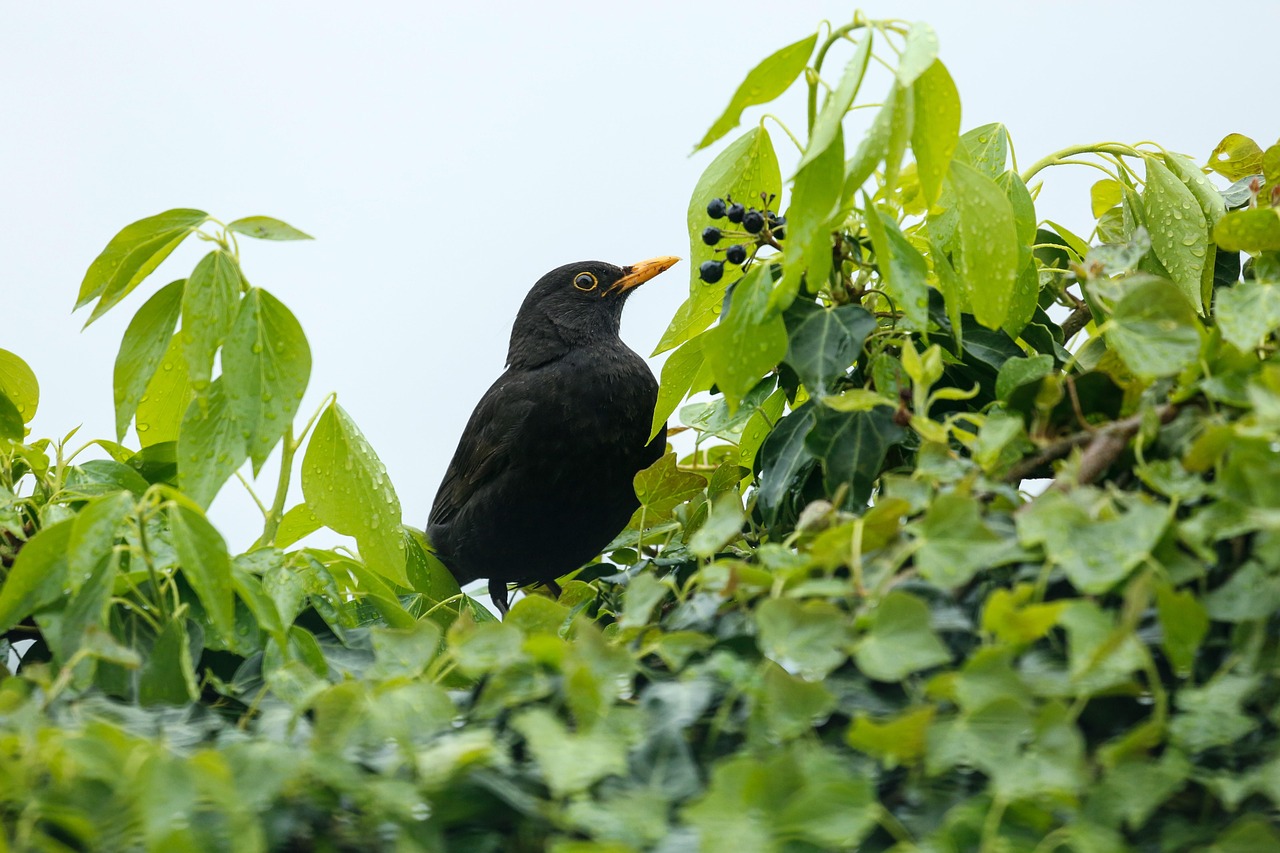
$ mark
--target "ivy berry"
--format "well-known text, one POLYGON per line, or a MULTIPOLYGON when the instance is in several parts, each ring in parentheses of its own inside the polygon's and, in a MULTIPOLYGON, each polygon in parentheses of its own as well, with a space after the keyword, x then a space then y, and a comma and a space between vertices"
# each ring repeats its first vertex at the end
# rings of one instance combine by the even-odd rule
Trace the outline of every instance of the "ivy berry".
POLYGON ((699 270, 700 278, 705 282, 712 284, 716 283, 722 278, 724 269, 724 261, 709 260, 701 264, 699 270))
POLYGON ((737 202, 728 207, 726 214, 729 221, 736 224, 742 223, 745 212, 745 207, 737 202))
POLYGON ((724 217, 726 213, 726 205, 724 200, 720 198, 714 198, 708 204, 706 210, 709 217, 713 219, 719 219, 724 217))
POLYGON ((702 240, 706 245, 713 246, 717 244, 721 238, 721 233, 720 229, 714 226, 707 226, 702 232, 702 240))
POLYGON ((740 244, 736 244, 729 247, 726 251, 726 260, 731 263, 738 265, 742 264, 746 261, 747 253, 745 246, 740 244))
POLYGON ((745 213, 742 220, 742 224, 745 230, 750 233, 756 234, 763 230, 765 223, 765 219, 761 212, 753 208, 745 213))

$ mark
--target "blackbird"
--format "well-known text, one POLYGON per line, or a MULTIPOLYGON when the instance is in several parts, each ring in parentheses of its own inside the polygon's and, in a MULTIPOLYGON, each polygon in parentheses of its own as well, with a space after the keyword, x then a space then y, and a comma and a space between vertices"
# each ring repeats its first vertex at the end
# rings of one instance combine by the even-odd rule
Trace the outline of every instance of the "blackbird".
POLYGON ((429 513, 427 535, 439 558, 461 583, 488 577, 490 597, 503 615, 508 609, 507 584, 548 583, 591 560, 626 524, 639 503, 633 489, 633 477, 665 452, 666 428, 648 440, 659 385, 643 359, 623 343, 618 335, 623 305, 633 289, 677 263, 678 257, 659 257, 624 268, 593 260, 565 265, 543 275, 525 298, 512 329, 505 371, 481 398, 464 430, 429 513))

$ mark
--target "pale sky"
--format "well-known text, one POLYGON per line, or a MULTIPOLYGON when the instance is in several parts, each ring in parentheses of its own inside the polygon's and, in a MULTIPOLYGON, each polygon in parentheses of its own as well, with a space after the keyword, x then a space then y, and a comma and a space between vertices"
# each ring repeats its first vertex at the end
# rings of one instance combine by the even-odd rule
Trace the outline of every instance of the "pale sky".
MULTIPOLYGON (((88 311, 69 314, 84 270, 114 233, 129 222, 173 207, 197 207, 225 221, 258 213, 281 218, 318 238, 308 243, 240 242, 245 273, 292 308, 309 337, 315 363, 301 418, 333 390, 386 464, 411 525, 421 526, 470 409, 502 368, 510 324, 524 294, 541 273, 572 260, 598 259, 624 264, 658 255, 689 253, 684 215, 694 183, 717 149, 687 156, 750 68, 770 52, 813 31, 820 19, 847 23, 855 6, 817 0, 611 3, 251 3, 230 0, 213 4, 159 2, 2 4, 0 19, 0 292, 7 306, 0 344, 30 362, 42 386, 34 436, 59 436, 81 423, 80 439, 113 436, 111 368, 131 313, 160 285, 186 275, 208 247, 192 239, 120 307, 81 334, 88 311)), ((1280 61, 1264 40, 1280 28, 1280 2, 1239 0, 1229 6, 1184 2, 920 2, 866 5, 868 15, 931 22, 962 98, 964 130, 995 120, 1008 124, 1022 168, 1055 149, 1083 142, 1153 140, 1203 162, 1221 135, 1238 130, 1270 145, 1279 131, 1271 108, 1280 61)), ((687 291, 689 270, 683 264, 645 286, 629 303, 622 336, 647 356, 687 291)), ((1087 234, 1090 170, 1064 168, 1050 172, 1037 212, 1087 234)), ((257 538, 261 520, 234 480, 216 500, 211 514, 236 552, 257 538)), ((797 86, 773 112, 802 126, 803 92, 797 86)), ((846 122, 850 151, 874 112, 866 110, 846 122)), ((788 176, 797 154, 781 133, 773 135, 788 176)), ((276 476, 269 462, 258 482, 267 501, 276 476)), ((827 77, 837 78, 844 59, 834 51, 827 77)), ((866 88, 858 102, 879 100, 883 86, 866 88)))

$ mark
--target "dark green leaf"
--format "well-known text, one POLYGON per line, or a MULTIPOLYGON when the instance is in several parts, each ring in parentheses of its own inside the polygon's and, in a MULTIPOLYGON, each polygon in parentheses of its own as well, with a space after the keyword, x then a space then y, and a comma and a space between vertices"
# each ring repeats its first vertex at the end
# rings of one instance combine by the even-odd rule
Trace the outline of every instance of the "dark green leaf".
POLYGON ((996 395, 999 399, 1007 401, 1015 390, 1025 385, 1039 382, 1054 371, 1054 359, 1047 355, 1038 355, 1030 358, 1011 358, 1001 365, 996 380, 996 395))
POLYGON ((157 291, 137 312, 126 330, 115 363, 113 378, 117 440, 123 440, 128 425, 137 410, 139 401, 159 366, 171 339, 180 313, 185 280, 177 280, 157 291))
POLYGON ((265 216, 253 216, 239 219, 227 224, 227 230, 243 234, 254 238, 279 241, 308 240, 313 239, 311 236, 277 219, 265 216))
POLYGON ((189 639, 184 620, 176 619, 165 624, 140 671, 138 683, 138 702, 144 706, 163 704, 170 705, 183 705, 195 699, 199 694, 195 679, 194 668, 189 646, 189 639))
POLYGON ((694 149, 699 150, 713 143, 738 124, 743 110, 751 106, 767 103, 784 93, 803 71, 807 64, 817 40, 817 33, 778 50, 753 68, 734 94, 724 112, 714 123, 694 149))
POLYGON ((26 434, 22 417, 17 408, 4 393, 0 390, 0 438, 7 439, 20 443, 26 434))
POLYGON ((894 421, 895 411, 880 406, 870 411, 844 413, 820 406, 815 410, 815 424, 805 440, 807 451, 822 461, 828 495, 834 495, 840 485, 847 484, 846 507, 866 504, 889 447, 902 441, 906 436, 906 430, 894 421))
POLYGON ((786 360, 797 373, 812 395, 819 396, 830 391, 833 381, 841 377, 859 356, 866 338, 876 327, 876 319, 860 306, 849 304, 830 309, 815 311, 804 320, 790 337, 786 360))
POLYGON ((817 405, 807 403, 779 421, 764 442, 757 457, 761 471, 758 503, 768 524, 773 525, 777 519, 789 492, 814 464, 815 458, 806 447, 806 437, 817 419, 817 405))
POLYGON ((249 453, 256 474, 295 416, 308 382, 311 366, 311 353, 300 324, 288 309, 265 290, 253 287, 240 303, 239 315, 224 344, 222 357, 223 381, 230 406, 241 429, 246 432, 249 453))

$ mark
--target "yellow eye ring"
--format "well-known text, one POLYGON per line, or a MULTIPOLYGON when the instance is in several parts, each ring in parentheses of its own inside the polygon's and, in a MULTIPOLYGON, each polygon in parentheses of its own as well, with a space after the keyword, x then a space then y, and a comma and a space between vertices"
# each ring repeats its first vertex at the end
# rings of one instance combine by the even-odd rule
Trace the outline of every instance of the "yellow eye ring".
POLYGON ((597 287, 598 283, 596 276, 589 272, 580 272, 573 278, 573 286, 577 289, 584 292, 589 292, 593 290, 597 287))

